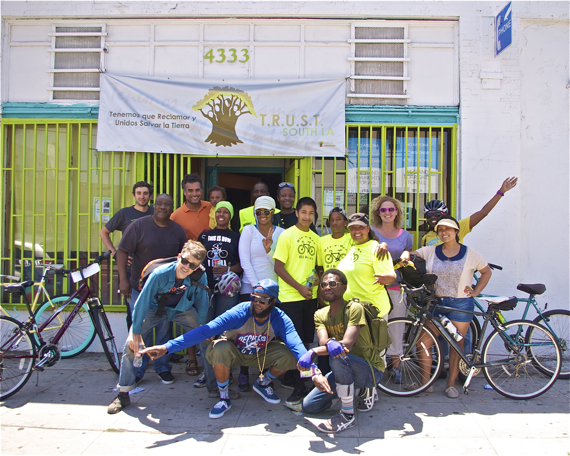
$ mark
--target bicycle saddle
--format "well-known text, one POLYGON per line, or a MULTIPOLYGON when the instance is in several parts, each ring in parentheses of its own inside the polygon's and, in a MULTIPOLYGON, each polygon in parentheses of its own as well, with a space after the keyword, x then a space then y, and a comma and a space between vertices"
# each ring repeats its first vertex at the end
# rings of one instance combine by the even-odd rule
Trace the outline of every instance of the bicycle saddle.
POLYGON ((517 284, 517 289, 526 293, 534 295, 538 295, 543 294, 546 290, 546 288, 544 284, 517 284))
POLYGON ((7 284, 4 288, 6 292, 11 293, 25 292, 25 288, 27 288, 33 285, 35 283, 32 281, 26 281, 18 284, 8 285, 7 284))

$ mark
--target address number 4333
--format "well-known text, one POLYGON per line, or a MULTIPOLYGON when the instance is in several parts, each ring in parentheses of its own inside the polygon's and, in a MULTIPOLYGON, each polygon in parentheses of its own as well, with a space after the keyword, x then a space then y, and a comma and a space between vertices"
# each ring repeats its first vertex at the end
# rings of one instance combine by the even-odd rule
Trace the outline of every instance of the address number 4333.
POLYGON ((248 49, 246 48, 239 50, 232 48, 228 49, 221 48, 217 49, 211 49, 204 55, 204 59, 208 60, 212 63, 221 63, 225 62, 230 63, 237 63, 235 62, 244 63, 249 60, 249 56, 248 49))

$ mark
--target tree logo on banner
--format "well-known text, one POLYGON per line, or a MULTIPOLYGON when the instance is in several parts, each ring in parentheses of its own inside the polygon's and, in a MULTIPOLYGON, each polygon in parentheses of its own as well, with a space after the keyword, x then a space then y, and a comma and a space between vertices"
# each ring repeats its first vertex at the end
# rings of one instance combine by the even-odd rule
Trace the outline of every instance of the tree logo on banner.
POLYGON ((212 131, 205 141, 218 146, 230 147, 234 145, 242 142, 237 135, 235 130, 237 121, 239 117, 245 114, 250 114, 257 117, 250 96, 245 92, 241 90, 226 86, 227 87, 215 87, 209 90, 205 97, 191 108, 199 112, 212 123, 212 131))

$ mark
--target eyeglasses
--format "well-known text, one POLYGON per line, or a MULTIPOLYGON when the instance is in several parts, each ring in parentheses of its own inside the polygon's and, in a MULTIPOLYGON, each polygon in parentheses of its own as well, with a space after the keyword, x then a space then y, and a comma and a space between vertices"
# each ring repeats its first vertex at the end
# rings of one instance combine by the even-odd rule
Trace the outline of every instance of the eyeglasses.
POLYGON ((335 288, 342 283, 335 281, 330 281, 326 282, 321 282, 320 285, 321 289, 325 289, 327 286, 331 288, 335 288))
POLYGON ((279 188, 287 187, 294 188, 294 185, 292 183, 288 182, 282 182, 278 184, 279 188))
POLYGON ((192 263, 187 259, 181 256, 180 257, 180 263, 185 266, 189 266, 193 270, 199 267, 199 264, 192 263))
POLYGON ((384 213, 388 212, 392 213, 397 211, 398 210, 394 207, 390 207, 388 208, 379 208, 379 212, 384 213))
POLYGON ((441 211, 429 211, 425 213, 425 216, 428 218, 430 218, 434 216, 441 216, 445 215, 445 212, 441 211))
POLYGON ((260 215, 269 216, 271 212, 270 210, 269 210, 256 210, 255 213, 256 216, 262 216, 260 215))
POLYGON ((261 297, 256 295, 252 295, 251 297, 251 301, 254 302, 256 302, 266 306, 270 304, 273 298, 269 297, 261 297))

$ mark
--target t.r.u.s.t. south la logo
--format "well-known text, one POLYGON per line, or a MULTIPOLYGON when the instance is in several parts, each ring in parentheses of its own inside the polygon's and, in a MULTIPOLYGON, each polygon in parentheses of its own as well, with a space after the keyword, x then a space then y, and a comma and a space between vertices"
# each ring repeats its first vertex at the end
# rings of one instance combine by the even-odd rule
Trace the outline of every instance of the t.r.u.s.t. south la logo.
POLYGON ((205 97, 192 107, 195 111, 200 111, 202 115, 212 123, 212 131, 205 141, 213 144, 217 146, 231 147, 234 145, 242 142, 236 134, 236 124, 240 116, 246 114, 250 114, 257 117, 250 96, 244 91, 227 86, 221 87, 216 86, 208 91, 205 97))

